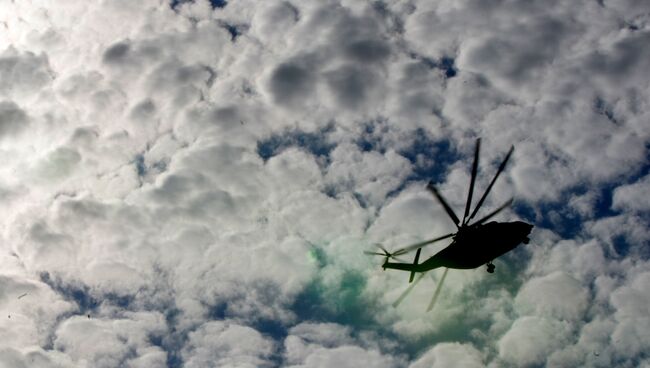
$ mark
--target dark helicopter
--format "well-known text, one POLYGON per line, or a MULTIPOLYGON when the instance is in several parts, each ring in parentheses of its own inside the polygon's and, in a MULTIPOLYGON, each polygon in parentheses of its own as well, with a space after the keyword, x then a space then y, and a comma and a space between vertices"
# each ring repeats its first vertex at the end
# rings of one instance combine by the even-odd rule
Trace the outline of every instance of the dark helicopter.
MULTIPOLYGON (((432 308, 438 295, 449 268, 462 269, 473 269, 487 264, 487 272, 493 273, 495 268, 493 260, 515 248, 521 243, 527 244, 533 225, 519 221, 511 222, 485 222, 512 204, 512 198, 495 210, 475 222, 470 223, 478 212, 497 179, 505 167, 514 150, 512 146, 500 165, 495 176, 470 215, 470 210, 474 186, 478 168, 480 144, 480 139, 477 139, 468 196, 462 222, 457 216, 436 188, 432 182, 428 183, 427 188, 436 198, 457 227, 457 232, 407 246, 390 253, 379 244, 382 253, 365 251, 366 254, 378 255, 386 257, 383 268, 402 270, 410 272, 409 284, 413 281, 416 272, 421 274, 416 283, 422 278, 427 271, 442 267, 446 268, 441 278, 428 309, 432 308), (422 263, 418 263, 422 247, 449 238, 453 239, 451 244, 422 263), (413 251, 417 250, 413 263, 405 263, 389 262, 390 258, 400 260, 396 257, 413 251)), ((393 305, 397 305, 416 284, 412 284, 406 291, 393 305)))

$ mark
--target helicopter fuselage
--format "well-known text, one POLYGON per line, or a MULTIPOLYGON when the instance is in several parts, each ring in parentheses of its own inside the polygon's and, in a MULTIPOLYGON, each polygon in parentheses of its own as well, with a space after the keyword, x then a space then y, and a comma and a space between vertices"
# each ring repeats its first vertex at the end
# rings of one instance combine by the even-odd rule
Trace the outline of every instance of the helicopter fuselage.
POLYGON ((397 269, 414 272, 424 272, 441 267, 460 269, 473 269, 489 263, 500 256, 516 248, 519 244, 528 242, 528 236, 534 226, 520 221, 513 222, 491 222, 479 225, 461 227, 453 238, 453 242, 448 246, 423 262, 418 264, 385 262, 383 268, 397 269))

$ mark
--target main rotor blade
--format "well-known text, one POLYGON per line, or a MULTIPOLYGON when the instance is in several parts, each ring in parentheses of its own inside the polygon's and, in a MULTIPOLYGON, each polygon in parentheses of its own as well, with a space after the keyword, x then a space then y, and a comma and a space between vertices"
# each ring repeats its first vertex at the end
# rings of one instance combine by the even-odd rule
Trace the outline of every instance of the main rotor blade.
POLYGON ((376 252, 367 251, 363 251, 364 254, 371 255, 375 255, 386 256, 385 254, 376 252))
POLYGON ((506 165, 514 150, 514 146, 511 146, 509 151, 499 167, 496 174, 483 195, 479 201, 476 207, 467 221, 468 222, 473 218, 474 218, 483 203, 490 191, 492 187, 501 173, 504 169, 506 165))
POLYGON ((471 206, 473 191, 478 168, 479 159, 480 143, 481 141, 479 137, 476 142, 474 160, 472 168, 471 178, 469 190, 462 224, 464 225, 466 224, 467 216, 469 215, 469 211, 471 206))
POLYGON ((389 254, 389 252, 379 243, 374 243, 374 246, 382 250, 384 253, 389 254))
POLYGON ((426 274, 426 272, 422 272, 418 277, 413 283, 410 283, 409 287, 406 289, 392 305, 393 307, 397 307, 406 297, 411 291, 423 278, 426 274))
POLYGON ((511 198, 505 203, 494 211, 484 217, 476 222, 477 223, 472 224, 472 226, 481 224, 497 214, 506 208, 510 206, 513 202, 513 198, 511 198))
POLYGON ((447 213, 454 222, 454 223, 458 229, 459 227, 460 221, 449 205, 447 203, 441 195, 437 190, 433 184, 434 183, 430 181, 427 186, 427 189, 431 191, 441 204, 444 208, 447 213))
POLYGON ((445 268, 445 269, 441 278, 438 284, 431 300, 427 308, 427 312, 431 311, 433 308, 437 300, 441 290, 443 284, 449 270, 449 268, 445 268))
POLYGON ((422 247, 426 245, 431 244, 435 242, 449 238, 455 235, 455 233, 450 233, 443 236, 425 241, 413 244, 410 245, 399 249, 394 252, 393 255, 402 255, 414 250, 422 247))

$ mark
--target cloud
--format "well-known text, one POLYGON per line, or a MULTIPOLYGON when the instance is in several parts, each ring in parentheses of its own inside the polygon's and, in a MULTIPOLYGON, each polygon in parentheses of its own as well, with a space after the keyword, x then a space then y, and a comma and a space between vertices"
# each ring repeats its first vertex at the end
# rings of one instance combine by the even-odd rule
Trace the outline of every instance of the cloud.
POLYGON ((0 103, 0 137, 10 136, 18 133, 27 127, 29 120, 25 112, 13 102, 4 101, 0 103))
POLYGON ((612 205, 615 209, 624 210, 647 211, 650 205, 647 200, 650 189, 650 177, 646 176, 635 183, 621 186, 615 189, 612 201, 613 201, 612 205))
MULTIPOLYGON (((0 104, 0 229, 0 350, 0 364, 15 366, 323 366, 417 367, 422 366, 602 366, 643 364, 648 350, 646 294, 648 263, 647 195, 648 107, 648 9, 644 4, 595 2, 579 6, 563 0, 542 6, 524 1, 464 2, 252 1, 148 1, 94 3, 70 1, 54 6, 9 1, 0 8, 0 104), (511 144, 517 149, 481 211, 482 215, 514 195, 515 205, 494 219, 534 223, 531 241, 495 261, 496 272, 488 275, 483 268, 450 272, 433 313, 424 312, 442 272, 430 272, 397 309, 391 305, 407 287, 405 272, 381 272, 381 259, 370 260, 361 253, 379 242, 390 249, 455 231, 446 213, 424 187, 432 179, 458 214, 464 207, 475 138, 483 137, 475 199, 487 185, 511 144)), ((425 258, 449 244, 441 242, 422 251, 425 258)))
POLYGON ((440 343, 424 354, 416 361, 409 366, 410 368, 429 367, 444 367, 448 366, 465 367, 480 367, 484 366, 483 359, 480 352, 474 347, 470 345, 465 345, 457 343, 440 343))
POLYGON ((550 353, 561 347, 567 342, 568 334, 567 327, 564 323, 550 319, 546 319, 541 317, 523 317, 516 320, 509 331, 499 340, 499 356, 507 362, 519 366, 531 366, 537 364, 543 364, 550 353))
POLYGON ((6 366, 22 368, 25 367, 47 367, 55 365, 62 367, 75 367, 74 363, 66 356, 58 352, 46 352, 39 350, 31 351, 23 353, 18 350, 10 348, 2 348, 0 351, 0 364, 6 366))
POLYGON ((352 367, 361 362, 371 367, 392 367, 402 362, 392 357, 383 355, 378 351, 369 347, 360 346, 358 342, 352 338, 350 329, 342 326, 330 323, 302 323, 292 328, 285 340, 286 357, 291 367, 329 367, 333 366, 352 367))
POLYGON ((281 104, 295 104, 308 97, 313 92, 315 76, 311 72, 308 67, 302 67, 298 65, 289 63, 285 63, 278 66, 272 73, 270 83, 270 87, 275 101, 281 104))
POLYGON ((394 361, 389 357, 385 357, 374 351, 367 352, 361 348, 352 346, 343 346, 338 348, 323 350, 317 350, 311 354, 304 360, 304 364, 290 366, 293 367, 329 367, 333 366, 348 367, 352 367, 362 361, 370 367, 390 367, 394 366, 394 361))
POLYGON ((125 318, 115 318, 111 320, 103 320, 81 316, 69 319, 60 325, 57 330, 54 342, 54 349, 64 352, 76 362, 87 362, 98 367, 106 367, 130 364, 130 360, 136 360, 140 364, 145 361, 149 361, 161 367, 165 356, 160 348, 150 344, 149 335, 159 333, 165 326, 161 315, 141 314, 130 314, 125 318))
POLYGON ((43 54, 37 55, 31 52, 21 52, 11 46, 0 53, 0 86, 0 95, 5 99, 10 99, 25 102, 29 102, 28 96, 49 84, 53 78, 53 72, 50 68, 47 55, 43 54))
POLYGON ((629 285, 617 289, 611 296, 611 303, 616 309, 615 316, 618 323, 612 337, 614 345, 624 356, 631 357, 638 355, 639 353, 648 349, 650 344, 650 335, 646 333, 646 326, 650 323, 650 319, 647 318, 647 310, 648 306, 647 301, 650 296, 644 286, 647 282, 650 275, 647 271, 635 276, 629 285))
POLYGON ((268 359, 273 352, 273 343, 251 328, 225 322, 214 321, 206 324, 196 331, 189 334, 189 340, 183 351, 185 363, 188 367, 200 367, 214 365, 240 367, 256 367, 273 366, 268 359))
POLYGON ((560 320, 578 320, 582 318, 589 302, 587 290, 583 289, 578 281, 563 273, 554 273, 544 277, 529 280, 520 290, 515 300, 516 305, 520 308, 520 313, 525 315, 531 313, 537 315, 548 315, 560 320))
MULTIPOLYGON (((58 325, 60 317, 73 311, 73 306, 45 284, 31 278, 23 272, 18 271, 13 274, 0 276, 0 285, 2 285, 2 292, 0 296, 0 311, 3 317, 0 321, 0 335, 3 341, 3 347, 24 351, 25 347, 47 346, 51 342, 53 329, 58 325)), ((8 259, 3 259, 3 264, 10 266, 15 270, 21 266, 16 262, 15 256, 8 259)))

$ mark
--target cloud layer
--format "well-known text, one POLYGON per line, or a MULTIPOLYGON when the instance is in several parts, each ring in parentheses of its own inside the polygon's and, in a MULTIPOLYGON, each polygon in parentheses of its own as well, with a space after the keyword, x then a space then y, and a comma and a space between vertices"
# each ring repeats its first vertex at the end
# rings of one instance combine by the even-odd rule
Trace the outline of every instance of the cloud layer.
MULTIPOLYGON (((648 151, 650 134, 649 18, 646 4, 556 1, 543 6, 527 2, 435 1, 172 1, 49 2, 31 1, 0 1, 0 95, 0 230, 0 365, 16 367, 211 367, 339 367, 365 365, 370 367, 643 366, 650 350, 648 309, 650 262, 648 151), (464 205, 475 138, 484 139, 477 190, 485 188, 510 145, 517 146, 514 156, 481 213, 516 195, 515 207, 500 220, 522 219, 535 225, 531 243, 497 260, 495 275, 478 270, 451 272, 434 312, 424 312, 442 272, 430 272, 397 309, 391 306, 407 286, 404 272, 381 272, 378 261, 361 254, 378 241, 391 248, 454 231, 445 213, 423 187, 433 179, 458 212, 464 205)), ((428 256, 444 245, 425 250, 428 256)))

